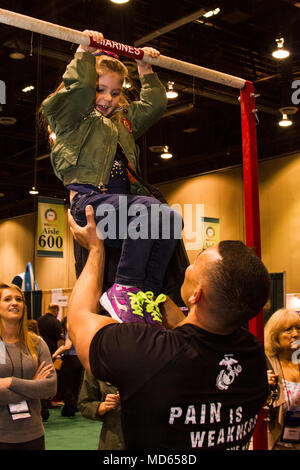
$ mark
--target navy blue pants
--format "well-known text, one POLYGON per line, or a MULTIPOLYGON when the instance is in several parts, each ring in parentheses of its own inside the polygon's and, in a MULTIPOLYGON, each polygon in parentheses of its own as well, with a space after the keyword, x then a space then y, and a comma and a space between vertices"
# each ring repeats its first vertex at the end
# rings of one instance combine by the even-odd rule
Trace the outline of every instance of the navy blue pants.
POLYGON ((82 226, 86 225, 85 207, 92 204, 95 214, 95 220, 98 228, 104 236, 105 244, 114 247, 121 247, 121 254, 116 274, 115 282, 120 284, 137 287, 145 291, 151 289, 157 296, 161 290, 166 270, 181 234, 183 224, 181 215, 172 209, 166 204, 162 204, 159 200, 145 196, 108 194, 92 191, 85 194, 77 193, 72 200, 71 213, 77 223, 82 226))

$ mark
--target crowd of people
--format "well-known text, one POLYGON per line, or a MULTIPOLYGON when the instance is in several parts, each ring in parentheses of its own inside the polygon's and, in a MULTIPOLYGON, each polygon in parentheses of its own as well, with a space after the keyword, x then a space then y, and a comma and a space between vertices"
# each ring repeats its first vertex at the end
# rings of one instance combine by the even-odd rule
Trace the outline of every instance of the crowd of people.
MULTIPOLYGON (((187 266, 178 255, 183 222, 180 216, 151 192, 151 188, 139 177, 138 148, 135 141, 160 119, 166 107, 165 89, 150 64, 142 60, 136 60, 141 83, 140 98, 130 102, 125 97, 122 86, 128 71, 119 58, 94 47, 80 45, 65 72, 61 84, 42 104, 41 109, 49 134, 55 133, 50 160, 56 173, 70 193, 69 225, 75 240, 86 253, 76 259, 78 277, 69 300, 67 316, 62 324, 57 318, 58 306, 52 304, 36 324, 28 324, 24 294, 13 284, 0 284, 0 449, 45 449, 43 421, 48 419, 52 399, 58 394, 63 403, 61 415, 71 418, 77 413, 102 423, 99 444, 100 450, 174 450, 179 449, 248 450, 257 422, 265 408, 270 449, 299 449, 300 378, 299 363, 300 318, 298 312, 282 309, 272 315, 265 326, 265 346, 248 330, 248 322, 261 312, 270 295, 270 275, 256 253, 240 241, 225 240, 199 253, 194 262, 187 266), (111 286, 104 291, 105 270, 110 261, 105 255, 110 246, 121 251, 111 286), (165 279, 174 274, 181 280, 176 292, 188 310, 187 315, 165 290, 165 279), (130 217, 112 233, 107 217, 108 206, 119 217, 123 204, 130 217), (157 215, 158 225, 154 227, 152 213, 157 215), (141 234, 150 236, 135 237, 137 225, 141 234), (99 314, 99 301, 106 314, 99 314), (168 220, 168 238, 163 229, 168 220)), ((97 44, 104 38, 100 32, 85 31, 97 44)), ((144 52, 155 59, 160 52, 144 47, 144 52)))

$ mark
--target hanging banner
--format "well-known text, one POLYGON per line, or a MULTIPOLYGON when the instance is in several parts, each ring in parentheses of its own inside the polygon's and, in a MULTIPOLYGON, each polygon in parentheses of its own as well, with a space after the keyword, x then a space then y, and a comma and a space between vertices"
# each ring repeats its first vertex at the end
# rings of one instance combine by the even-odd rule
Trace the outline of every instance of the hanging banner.
POLYGON ((43 257, 52 257, 63 258, 64 226, 64 200, 62 199, 38 197, 38 213, 37 230, 36 243, 37 255, 43 257))
POLYGON ((203 249, 205 249, 218 244, 220 240, 220 223, 218 218, 203 217, 204 225, 204 232, 203 249))
POLYGON ((26 266, 25 272, 17 274, 13 279, 11 283, 18 286, 22 291, 37 291, 39 290, 38 285, 36 281, 32 264, 29 261, 26 266))

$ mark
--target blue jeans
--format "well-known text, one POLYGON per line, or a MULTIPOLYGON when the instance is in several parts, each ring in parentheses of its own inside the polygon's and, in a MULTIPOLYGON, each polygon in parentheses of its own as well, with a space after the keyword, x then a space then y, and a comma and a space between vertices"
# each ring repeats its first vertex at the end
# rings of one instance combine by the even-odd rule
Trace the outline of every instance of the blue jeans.
POLYGON ((181 236, 183 222, 180 214, 158 200, 148 196, 108 194, 92 191, 86 194, 77 193, 72 200, 71 213, 77 223, 82 226, 86 225, 85 206, 90 205, 94 206, 95 220, 102 233, 106 222, 114 220, 112 225, 115 230, 109 232, 105 242, 108 246, 121 247, 121 254, 116 273, 115 282, 120 284, 137 287, 145 291, 151 289, 157 296, 161 290, 166 270, 176 246, 181 236), (119 221, 124 217, 125 209, 127 218, 126 226, 119 221), (135 213, 138 205, 142 205, 142 213, 135 213), (133 232, 135 239, 131 237, 133 232), (112 217, 108 217, 109 212, 112 217), (148 236, 143 238, 143 234, 148 236), (141 235, 138 239, 137 234, 141 235))

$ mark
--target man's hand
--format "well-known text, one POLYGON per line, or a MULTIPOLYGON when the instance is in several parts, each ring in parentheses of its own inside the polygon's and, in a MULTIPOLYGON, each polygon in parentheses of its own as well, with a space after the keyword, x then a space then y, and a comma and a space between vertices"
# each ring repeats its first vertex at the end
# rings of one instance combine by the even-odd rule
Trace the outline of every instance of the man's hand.
POLYGON ((98 236, 97 229, 94 217, 94 210, 92 206, 88 205, 85 211, 86 213, 87 225, 84 227, 79 226, 75 221, 70 212, 70 209, 68 212, 68 220, 70 228, 74 238, 78 243, 89 251, 93 248, 100 248, 103 244, 103 240, 98 236))
POLYGON ((98 414, 101 416, 108 412, 117 407, 117 406, 120 402, 120 397, 119 393, 115 394, 108 394, 106 397, 104 402, 100 403, 100 404, 98 408, 98 414))

